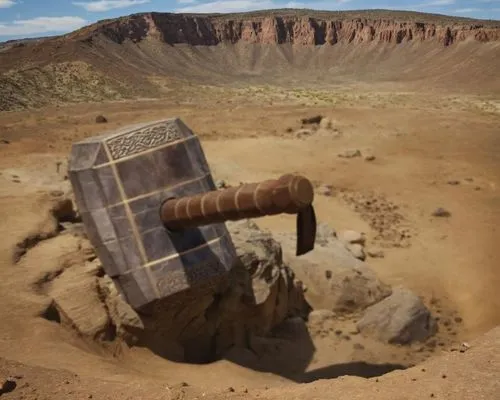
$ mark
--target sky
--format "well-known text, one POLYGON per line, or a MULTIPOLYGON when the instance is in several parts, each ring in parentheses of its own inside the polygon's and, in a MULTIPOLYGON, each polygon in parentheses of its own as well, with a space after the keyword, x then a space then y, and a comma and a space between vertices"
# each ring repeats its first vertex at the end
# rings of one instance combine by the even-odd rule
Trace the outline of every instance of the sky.
POLYGON ((306 8, 322 10, 388 9, 409 10, 468 17, 500 20, 500 0, 329 0, 300 0, 296 1, 282 0, 0 0, 0 41, 30 37, 46 36, 66 33, 99 20, 117 17, 134 13, 151 11, 164 12, 194 12, 198 13, 219 12, 239 12, 264 9, 283 8, 306 8))

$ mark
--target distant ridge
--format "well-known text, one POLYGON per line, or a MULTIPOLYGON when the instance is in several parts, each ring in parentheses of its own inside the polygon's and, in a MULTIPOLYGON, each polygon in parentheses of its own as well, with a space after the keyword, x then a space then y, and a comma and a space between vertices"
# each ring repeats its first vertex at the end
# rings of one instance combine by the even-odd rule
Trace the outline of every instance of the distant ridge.
POLYGON ((498 76, 500 68, 500 21, 489 21, 404 11, 371 10, 349 11, 326 11, 283 9, 227 14, 208 14, 140 13, 98 22, 61 36, 8 42, 0 48, 0 111, 43 105, 54 100, 67 101, 93 99, 108 99, 139 96, 161 96, 162 91, 155 82, 164 78, 177 78, 213 84, 239 82, 286 84, 290 81, 325 85, 345 82, 411 82, 414 88, 466 88, 483 93, 500 91, 498 76))

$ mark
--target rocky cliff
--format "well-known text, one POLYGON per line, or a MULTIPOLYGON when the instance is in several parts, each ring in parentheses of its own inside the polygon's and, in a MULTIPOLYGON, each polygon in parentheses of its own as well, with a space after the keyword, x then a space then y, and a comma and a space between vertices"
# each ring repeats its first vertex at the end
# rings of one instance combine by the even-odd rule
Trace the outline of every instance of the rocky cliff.
POLYGON ((397 44, 414 41, 433 41, 448 46, 454 43, 469 40, 487 42, 500 40, 500 23, 482 21, 438 19, 430 22, 413 18, 386 19, 376 13, 371 13, 367 16, 336 13, 321 13, 316 16, 285 13, 279 14, 241 14, 233 16, 191 15, 160 13, 138 14, 113 20, 104 21, 82 29, 67 36, 72 39, 87 41, 92 41, 94 37, 102 35, 119 44, 128 40, 136 42, 148 39, 158 39, 168 44, 215 45, 223 43, 276 44, 319 45, 334 45, 338 43, 353 43, 376 42, 397 44))

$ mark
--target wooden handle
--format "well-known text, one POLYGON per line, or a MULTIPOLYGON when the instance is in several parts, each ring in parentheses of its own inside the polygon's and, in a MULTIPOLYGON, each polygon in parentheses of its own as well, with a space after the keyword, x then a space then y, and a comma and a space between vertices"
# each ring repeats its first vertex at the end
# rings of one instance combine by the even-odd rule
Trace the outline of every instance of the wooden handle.
POLYGON ((313 187, 310 181, 302 176, 287 174, 276 180, 269 180, 258 183, 252 183, 217 191, 213 191, 176 199, 168 199, 162 205, 160 211, 161 219, 168 229, 174 230, 217 223, 284 213, 295 214, 312 203, 314 195, 313 187))

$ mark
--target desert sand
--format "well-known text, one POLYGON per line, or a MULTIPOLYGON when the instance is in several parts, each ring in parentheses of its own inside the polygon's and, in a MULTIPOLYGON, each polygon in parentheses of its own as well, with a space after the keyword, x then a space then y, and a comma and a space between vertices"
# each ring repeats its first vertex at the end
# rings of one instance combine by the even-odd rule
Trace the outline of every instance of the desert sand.
MULTIPOLYGON (((59 39, 59 48, 53 41, 4 46, 0 54, 0 92, 3 96, 0 130, 0 382, 15 382, 16 388, 1 395, 2 399, 119 399, 126 398, 165 399, 229 398, 290 399, 361 399, 370 396, 375 399, 494 399, 500 392, 500 295, 500 275, 496 253, 500 235, 500 78, 500 23, 487 22, 474 37, 461 34, 471 21, 437 20, 423 14, 412 17, 437 27, 437 34, 419 43, 415 32, 396 43, 397 28, 383 28, 396 34, 374 35, 378 40, 355 40, 346 42, 338 29, 338 42, 316 46, 307 42, 309 28, 300 15, 303 43, 272 43, 272 35, 254 37, 243 32, 236 43, 183 43, 170 47, 153 34, 111 42, 95 26, 59 39), (300 381, 287 378, 287 357, 270 354, 267 360, 273 372, 262 372, 227 358, 200 365, 168 361, 147 348, 90 340, 43 316, 51 302, 49 288, 67 272, 56 267, 64 261, 72 272, 79 261, 72 241, 55 230, 51 210, 55 191, 67 190, 65 163, 73 142, 127 125, 178 116, 199 136, 215 179, 234 185, 273 178, 288 172, 299 173, 314 181, 317 219, 339 232, 350 230, 366 233, 367 248, 384 252, 366 260, 382 281, 394 287, 400 284, 416 293, 439 321, 434 345, 395 346, 354 333, 349 341, 340 339, 334 330, 353 331, 353 320, 332 320, 329 334, 308 325, 316 350, 300 381), (326 130, 303 126, 300 120, 320 114, 330 124, 326 130), (233 69, 226 77, 216 71, 216 60, 233 69), (438 207, 450 212, 446 218, 432 215, 438 207), (128 61, 112 72, 115 57, 128 61), (117 75, 122 74, 125 89, 116 87, 117 75), (90 49, 85 53, 75 53, 82 43, 90 49), (106 124, 95 123, 99 114, 108 119, 106 124), (177 68, 180 62, 191 63, 188 69, 177 68), (389 207, 373 207, 373 199, 389 207), (101 56, 108 45, 109 58, 101 56)), ((295 219, 287 214, 255 220, 259 227, 270 231, 279 242, 280 235, 294 233, 295 219)), ((392 12, 386 16, 396 22, 409 16, 392 12)), ((345 19, 344 29, 356 16, 331 16, 345 19)), ((381 15, 369 15, 375 30, 381 15)))

